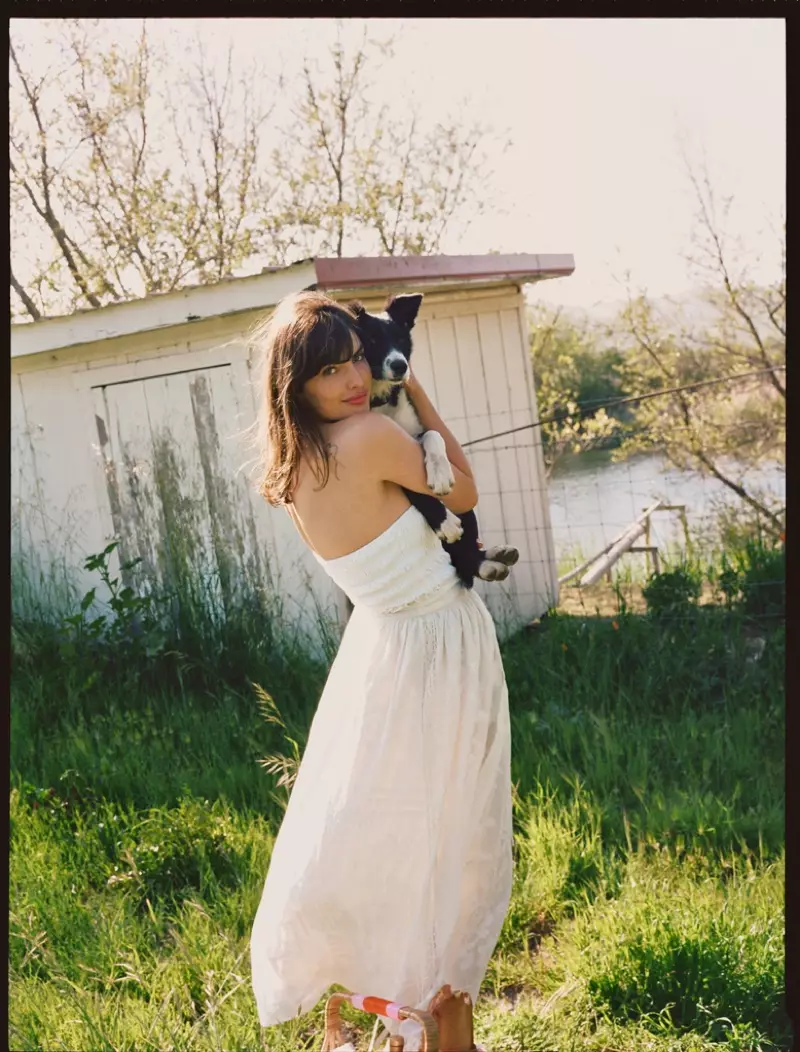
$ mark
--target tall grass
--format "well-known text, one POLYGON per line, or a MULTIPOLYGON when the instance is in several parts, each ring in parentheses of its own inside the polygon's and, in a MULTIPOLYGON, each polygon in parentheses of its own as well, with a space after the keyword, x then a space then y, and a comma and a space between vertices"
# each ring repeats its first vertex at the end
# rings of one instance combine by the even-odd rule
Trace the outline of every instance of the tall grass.
MULTIPOLYGON (((712 583, 716 601, 702 605, 664 586, 648 615, 634 614, 620 601, 612 618, 550 614, 537 629, 521 632, 502 647, 511 705, 515 801, 515 876, 512 902, 477 1005, 476 1032, 493 1052, 681 1050, 744 1052, 788 1048, 789 1028, 783 1009, 783 688, 784 630, 772 581, 781 570, 777 552, 752 537, 713 566, 688 568, 712 583)), ((148 635, 147 610, 138 609, 139 634, 122 632, 114 649, 74 621, 60 627, 35 616, 15 617, 12 689, 10 916, 10 1047, 22 1049, 196 1050, 269 1048, 276 1052, 320 1047, 323 1003, 307 1016, 269 1031, 263 1045, 250 988, 248 938, 287 794, 263 765, 268 756, 275 772, 302 750, 328 665, 282 626, 277 608, 255 598, 222 622, 184 604, 182 632, 159 620, 161 636, 148 635)), ((344 1012, 358 1047, 364 1049, 372 1026, 356 1012, 344 1012)), ((135 623, 132 608, 123 608, 119 621, 135 623)))

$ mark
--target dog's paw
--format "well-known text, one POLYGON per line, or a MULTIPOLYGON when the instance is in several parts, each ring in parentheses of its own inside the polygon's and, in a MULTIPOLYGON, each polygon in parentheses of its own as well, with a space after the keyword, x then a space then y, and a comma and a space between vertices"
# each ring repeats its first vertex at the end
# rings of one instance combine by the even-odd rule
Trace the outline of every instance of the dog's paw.
POLYGON ((429 487, 436 496, 442 496, 448 494, 455 484, 455 480, 452 467, 447 457, 446 446, 441 434, 435 430, 425 431, 420 440, 425 454, 426 481, 429 487))
POLYGON ((485 581, 501 581, 508 577, 509 573, 509 566, 501 562, 492 560, 487 558, 482 561, 478 569, 478 576, 485 581))
POLYGON ((463 526, 458 516, 446 508, 445 518, 436 531, 436 536, 447 543, 452 544, 459 540, 463 534, 463 526))
POLYGON ((501 545, 488 549, 485 554, 485 558, 491 561, 503 563, 507 566, 511 566, 515 565, 519 558, 519 550, 513 546, 501 545))
POLYGON ((435 495, 440 497, 449 494, 455 484, 455 480, 450 462, 444 457, 436 455, 426 457, 426 475, 427 485, 435 495))

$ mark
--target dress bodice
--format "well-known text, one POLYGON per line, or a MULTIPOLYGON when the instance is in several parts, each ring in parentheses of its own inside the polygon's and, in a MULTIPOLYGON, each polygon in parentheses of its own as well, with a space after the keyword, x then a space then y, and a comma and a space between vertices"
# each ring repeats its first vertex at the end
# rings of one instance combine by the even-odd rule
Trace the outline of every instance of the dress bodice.
POLYGON ((429 612, 449 604, 464 591, 449 557, 434 532, 417 509, 410 505, 393 524, 374 539, 355 551, 331 560, 315 556, 331 578, 347 595, 354 605, 381 614, 429 612))

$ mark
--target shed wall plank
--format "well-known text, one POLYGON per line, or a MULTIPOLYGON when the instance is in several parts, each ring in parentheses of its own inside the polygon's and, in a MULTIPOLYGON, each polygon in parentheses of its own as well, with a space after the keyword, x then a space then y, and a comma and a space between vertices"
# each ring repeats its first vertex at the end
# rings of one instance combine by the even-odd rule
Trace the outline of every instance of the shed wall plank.
POLYGON ((431 337, 428 322, 422 323, 417 322, 413 331, 413 353, 411 361, 412 371, 433 402, 438 408, 438 394, 432 359, 431 337))
POLYGON ((529 374, 525 363, 529 354, 527 346, 522 344, 519 323, 519 310, 505 309, 499 312, 509 394, 509 406, 511 410, 533 411, 533 419, 536 420, 535 403, 532 399, 529 387, 529 374))
POLYGON ((18 376, 30 440, 36 483, 28 492, 39 504, 44 525, 41 536, 43 558, 46 563, 68 565, 74 568, 73 580, 77 590, 85 590, 89 583, 82 567, 86 556, 98 552, 104 545, 108 519, 97 511, 94 475, 91 420, 86 420, 84 407, 74 396, 68 369, 53 369, 47 372, 23 373, 18 376))
POLYGON ((428 331, 437 399, 436 408, 445 421, 464 416, 464 404, 458 360, 458 354, 453 323, 450 318, 432 320, 428 324, 428 331))
POLYGON ((29 429, 20 377, 11 375, 11 416, 10 425, 11 459, 11 531, 12 551, 25 557, 28 562, 26 573, 33 577, 41 570, 41 554, 49 548, 46 521, 44 516, 45 498, 42 493, 29 429))
POLYGON ((477 319, 476 315, 458 316, 454 322, 461 377, 464 402, 470 422, 468 439, 473 439, 489 433, 489 405, 483 371, 483 366, 477 319))

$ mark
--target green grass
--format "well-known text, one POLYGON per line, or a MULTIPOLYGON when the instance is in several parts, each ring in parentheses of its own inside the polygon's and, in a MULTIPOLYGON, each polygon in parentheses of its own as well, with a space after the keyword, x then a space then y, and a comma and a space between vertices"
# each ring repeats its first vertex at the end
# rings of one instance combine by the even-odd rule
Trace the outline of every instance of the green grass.
MULTIPOLYGON (((738 585, 729 606, 671 608, 659 617, 620 612, 612 619, 551 614, 535 631, 522 632, 503 646, 512 716, 516 864, 512 902, 476 1008, 476 1035, 493 1052, 713 1052, 754 1052, 789 1048, 789 1026, 783 1010, 783 622, 752 599, 754 581, 775 579, 771 555, 737 563, 738 585)), ((323 1001, 305 1018, 270 1030, 263 1045, 250 986, 248 938, 287 794, 259 761, 285 754, 289 768, 302 749, 327 665, 252 613, 226 629, 202 627, 145 658, 133 650, 76 652, 39 619, 16 615, 12 688, 9 1041, 14 1049, 153 1050, 319 1049, 323 1031, 323 1001), (251 684, 257 683, 275 700, 271 709, 251 684)), ((355 1039, 365 1049, 372 1022, 346 1009, 355 1039)))

